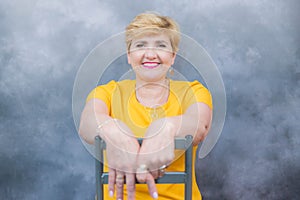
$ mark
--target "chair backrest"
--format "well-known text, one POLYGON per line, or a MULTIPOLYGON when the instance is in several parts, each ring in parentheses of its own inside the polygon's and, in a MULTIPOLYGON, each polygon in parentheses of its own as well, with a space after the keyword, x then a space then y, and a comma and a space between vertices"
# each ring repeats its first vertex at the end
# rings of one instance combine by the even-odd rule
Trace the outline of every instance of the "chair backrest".
MULTIPOLYGON (((192 142, 193 138, 190 134, 184 138, 175 138, 175 149, 180 150, 185 150, 185 171, 179 172, 165 172, 164 176, 156 179, 156 184, 185 184, 185 200, 191 200, 192 194, 192 151, 193 147, 192 142)), ((96 200, 104 200, 103 188, 103 184, 108 184, 108 173, 103 171, 103 152, 106 148, 105 142, 98 136, 96 136, 95 141, 96 157, 95 161, 96 183, 96 195, 97 193, 96 200)), ((143 139, 139 139, 140 145, 143 139)), ((145 184, 137 182, 136 184, 145 184)))

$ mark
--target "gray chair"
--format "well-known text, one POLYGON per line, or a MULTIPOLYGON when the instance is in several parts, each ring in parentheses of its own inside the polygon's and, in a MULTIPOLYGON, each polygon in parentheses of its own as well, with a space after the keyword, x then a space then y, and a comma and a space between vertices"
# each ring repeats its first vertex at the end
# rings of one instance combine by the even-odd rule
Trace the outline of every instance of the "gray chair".
MULTIPOLYGON (((191 200, 192 194, 192 151, 193 147, 192 142, 193 136, 189 135, 184 138, 175 138, 175 149, 180 149, 185 150, 185 171, 179 172, 165 172, 164 176, 156 179, 156 184, 180 184, 185 183, 185 200, 191 200)), ((103 163, 100 161, 103 161, 103 151, 106 147, 105 141, 98 136, 96 136, 95 141, 96 157, 95 161, 96 173, 96 200, 104 200, 103 189, 103 184, 108 184, 108 173, 103 171, 103 163)), ((140 138, 139 143, 141 144, 142 140, 140 138)), ((135 184, 146 184, 144 183, 137 183, 135 184)))

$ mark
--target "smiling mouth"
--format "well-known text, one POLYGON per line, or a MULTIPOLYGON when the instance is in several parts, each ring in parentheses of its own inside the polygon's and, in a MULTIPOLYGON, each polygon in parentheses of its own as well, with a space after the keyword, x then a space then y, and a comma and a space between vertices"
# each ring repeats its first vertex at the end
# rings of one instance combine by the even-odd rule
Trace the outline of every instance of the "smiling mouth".
POLYGON ((151 69, 157 68, 159 65, 160 67, 160 63, 156 62, 146 62, 142 63, 142 65, 144 68, 151 69))

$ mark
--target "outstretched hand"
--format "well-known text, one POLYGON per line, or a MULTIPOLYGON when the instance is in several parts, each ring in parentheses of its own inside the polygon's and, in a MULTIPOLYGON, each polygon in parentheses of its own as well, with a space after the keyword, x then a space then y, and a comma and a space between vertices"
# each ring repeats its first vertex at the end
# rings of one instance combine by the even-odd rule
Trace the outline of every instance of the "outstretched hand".
POLYGON ((143 183, 147 183, 150 195, 155 198, 157 194, 154 180, 162 175, 160 168, 169 164, 173 161, 174 157, 174 146, 175 148, 174 140, 176 131, 173 125, 166 119, 159 119, 152 123, 148 128, 139 152, 137 163, 138 163, 138 167, 136 175, 137 180, 143 183))
POLYGON ((142 165, 146 165, 151 172, 157 170, 164 165, 169 165, 173 161, 174 157, 174 151, 175 145, 174 140, 176 131, 174 125, 167 120, 167 118, 163 118, 153 122, 148 128, 139 152, 138 159, 138 166, 142 165))
POLYGON ((102 127, 102 130, 100 130, 100 136, 104 139, 106 143, 106 147, 107 161, 109 168, 109 178, 108 183, 109 191, 109 195, 112 196, 114 195, 114 191, 116 191, 116 196, 118 200, 123 198, 123 192, 124 182, 126 181, 128 195, 127 198, 129 200, 135 200, 135 177, 137 157, 140 147, 140 146, 137 140, 126 125, 120 121, 112 120, 110 123, 102 127))
POLYGON ((137 140, 130 132, 127 126, 121 122, 117 122, 117 126, 105 126, 104 128, 111 130, 105 130, 106 133, 105 138, 107 155, 107 161, 110 168, 109 171, 109 190, 110 196, 113 196, 115 189, 117 199, 123 199, 123 192, 124 180, 126 183, 128 195, 126 199, 131 200, 135 199, 135 177, 139 182, 147 184, 150 195, 154 198, 158 198, 158 194, 156 188, 155 179, 163 175, 160 168, 169 164, 174 160, 174 146, 175 148, 174 140, 176 131, 173 125, 165 119, 159 119, 152 123, 147 130, 141 146, 139 145, 137 140))

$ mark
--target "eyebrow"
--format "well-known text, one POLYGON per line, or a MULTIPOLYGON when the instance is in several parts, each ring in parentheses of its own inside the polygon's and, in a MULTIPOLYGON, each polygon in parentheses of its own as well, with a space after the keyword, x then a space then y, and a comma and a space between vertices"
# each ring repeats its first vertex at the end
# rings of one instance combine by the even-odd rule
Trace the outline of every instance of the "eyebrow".
POLYGON ((147 42, 146 41, 139 40, 137 41, 136 41, 132 44, 143 43, 141 44, 146 44, 147 42))
MULTIPOLYGON (((138 40, 136 41, 132 44, 143 43, 141 44, 146 44, 149 42, 142 40, 138 40)), ((158 40, 154 42, 157 44, 161 44, 162 43, 169 44, 167 41, 163 40, 158 40)))
POLYGON ((164 43, 169 44, 167 41, 163 40, 159 40, 154 43, 164 43))

